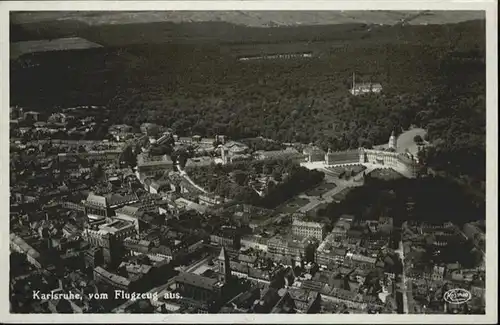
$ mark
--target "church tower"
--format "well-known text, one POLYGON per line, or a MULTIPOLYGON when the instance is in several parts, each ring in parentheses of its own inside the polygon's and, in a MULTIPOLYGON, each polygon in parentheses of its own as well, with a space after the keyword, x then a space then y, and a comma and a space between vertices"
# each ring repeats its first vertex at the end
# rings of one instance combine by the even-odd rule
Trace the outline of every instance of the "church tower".
POLYGON ((219 273, 219 277, 220 281, 225 282, 231 277, 230 261, 227 252, 223 246, 220 252, 218 259, 219 273))
POLYGON ((397 146, 397 140, 394 132, 393 130, 389 139, 388 147, 389 149, 393 149, 396 150, 397 146))
POLYGON ((228 164, 230 159, 229 154, 229 150, 225 146, 221 146, 221 157, 224 165, 228 164))

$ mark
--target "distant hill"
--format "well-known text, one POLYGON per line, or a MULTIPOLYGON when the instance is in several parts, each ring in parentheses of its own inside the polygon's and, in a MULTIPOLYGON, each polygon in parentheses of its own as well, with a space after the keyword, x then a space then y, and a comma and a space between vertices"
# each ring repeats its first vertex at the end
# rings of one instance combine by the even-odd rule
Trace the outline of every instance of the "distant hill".
POLYGON ((438 24, 455 23, 470 20, 485 19, 484 11, 392 11, 388 10, 382 11, 365 10, 361 11, 144 11, 140 12, 120 11, 110 12, 18 12, 11 14, 11 21, 16 24, 24 24, 54 21, 63 22, 69 20, 78 21, 90 25, 105 25, 128 24, 159 22, 205 22, 209 21, 226 22, 241 25, 256 27, 266 27, 306 25, 343 24, 359 23, 366 24, 385 24, 392 25, 404 22, 411 24, 438 24))

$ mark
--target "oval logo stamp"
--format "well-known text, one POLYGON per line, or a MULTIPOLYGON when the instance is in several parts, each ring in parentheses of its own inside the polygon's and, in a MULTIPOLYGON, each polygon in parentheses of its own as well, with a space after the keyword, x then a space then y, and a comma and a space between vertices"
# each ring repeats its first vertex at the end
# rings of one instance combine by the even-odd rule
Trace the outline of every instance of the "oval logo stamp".
POLYGON ((470 292, 464 289, 458 288, 454 289, 453 289, 446 291, 443 297, 443 298, 446 302, 454 304, 461 304, 465 303, 470 300, 472 296, 470 292))

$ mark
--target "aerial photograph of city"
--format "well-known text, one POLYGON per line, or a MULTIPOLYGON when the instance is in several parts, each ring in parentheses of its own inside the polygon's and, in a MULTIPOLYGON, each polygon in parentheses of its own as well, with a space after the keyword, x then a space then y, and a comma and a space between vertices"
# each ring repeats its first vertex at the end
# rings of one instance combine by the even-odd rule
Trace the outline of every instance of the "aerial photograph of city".
POLYGON ((10 11, 9 50, 9 166, 10 174, 9 249, 9 309, 11 314, 367 314, 486 315, 486 11, 451 11, 339 10, 335 11, 10 11))

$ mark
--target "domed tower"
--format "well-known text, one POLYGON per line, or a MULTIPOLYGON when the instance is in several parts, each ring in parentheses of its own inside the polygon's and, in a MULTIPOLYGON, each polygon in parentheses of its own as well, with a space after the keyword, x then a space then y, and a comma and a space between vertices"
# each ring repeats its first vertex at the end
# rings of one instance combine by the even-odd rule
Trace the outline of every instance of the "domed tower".
POLYGON ((389 149, 393 149, 396 150, 397 146, 397 140, 394 132, 393 130, 389 139, 388 146, 389 149))

